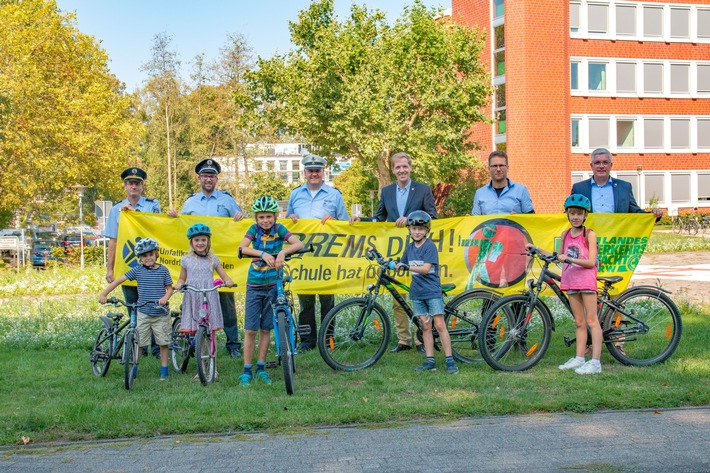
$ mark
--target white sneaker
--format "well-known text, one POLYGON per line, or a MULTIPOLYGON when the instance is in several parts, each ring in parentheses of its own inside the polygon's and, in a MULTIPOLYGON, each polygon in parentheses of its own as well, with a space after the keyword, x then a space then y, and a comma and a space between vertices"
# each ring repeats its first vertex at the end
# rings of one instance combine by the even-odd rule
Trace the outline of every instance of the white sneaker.
POLYGON ((576 369, 582 367, 585 363, 584 361, 580 361, 575 357, 570 358, 567 362, 557 367, 561 370, 576 369))
POLYGON ((601 364, 595 364, 590 360, 585 363, 579 368, 575 369, 575 373, 583 375, 592 374, 597 374, 602 372, 601 364))

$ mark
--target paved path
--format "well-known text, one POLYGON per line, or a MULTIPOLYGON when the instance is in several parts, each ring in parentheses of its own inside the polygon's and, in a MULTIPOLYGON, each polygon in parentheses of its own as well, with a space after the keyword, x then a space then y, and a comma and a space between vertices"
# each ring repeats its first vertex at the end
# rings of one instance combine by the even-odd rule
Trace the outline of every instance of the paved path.
POLYGON ((556 414, 471 418, 445 423, 411 423, 396 427, 365 426, 361 427, 308 429, 298 434, 284 435, 255 434, 227 436, 168 437, 153 439, 71 444, 50 448, 0 449, 0 470, 4 473, 93 473, 153 472, 182 473, 249 471, 274 473, 287 472, 473 472, 596 472, 693 473, 710 472, 710 407, 684 409, 620 411, 585 414, 556 414))
POLYGON ((636 269, 633 275, 632 280, 653 278, 651 279, 670 279, 686 281, 691 281, 710 282, 710 264, 686 264, 676 265, 654 264, 639 264, 636 269))

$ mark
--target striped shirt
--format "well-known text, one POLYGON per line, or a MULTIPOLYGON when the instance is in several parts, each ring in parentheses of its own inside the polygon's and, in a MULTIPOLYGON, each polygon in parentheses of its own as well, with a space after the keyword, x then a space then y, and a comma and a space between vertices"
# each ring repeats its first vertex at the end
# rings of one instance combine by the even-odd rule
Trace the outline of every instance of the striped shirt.
MULTIPOLYGON (((252 242, 252 248, 273 255, 278 254, 283 248, 283 242, 288 240, 293 235, 287 228, 279 223, 275 223, 273 227, 265 233, 257 224, 253 224, 248 230, 245 237, 252 242)), ((275 284, 277 274, 276 269, 269 266, 260 258, 253 258, 248 272, 247 285, 252 287, 259 286, 269 286, 275 284)))
POLYGON ((138 265, 127 272, 123 275, 130 281, 137 281, 138 291, 138 306, 147 301, 154 301, 139 308, 140 312, 148 315, 159 316, 169 315, 169 307, 156 304, 155 302, 165 296, 167 286, 172 286, 173 282, 169 272, 165 266, 157 264, 155 268, 148 268, 143 265, 138 265))

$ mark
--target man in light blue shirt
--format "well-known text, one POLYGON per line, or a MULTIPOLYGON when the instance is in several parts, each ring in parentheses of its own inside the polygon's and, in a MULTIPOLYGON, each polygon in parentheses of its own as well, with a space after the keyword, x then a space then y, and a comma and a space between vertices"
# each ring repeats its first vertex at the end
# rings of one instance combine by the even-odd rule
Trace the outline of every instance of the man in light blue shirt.
MULTIPOLYGON (((289 198, 286 214, 295 224, 299 219, 319 219, 323 225, 330 219, 343 220, 348 220, 349 217, 340 191, 324 183, 324 169, 326 162, 325 158, 310 153, 301 160, 306 182, 292 191, 289 198)), ((299 326, 309 325, 310 333, 301 332, 301 340, 300 351, 307 351, 315 348, 317 335, 315 313, 316 295, 298 295, 299 303, 301 310, 299 314, 299 326)), ((334 295, 330 294, 319 294, 321 322, 325 316, 334 306, 334 295)))
POLYGON ((508 157, 504 151, 496 150, 489 154, 489 170, 491 178, 490 182, 476 191, 473 202, 472 215, 485 215, 527 213, 534 213, 532 201, 528 190, 524 185, 514 182, 508 178, 508 157))
MULTIPOLYGON (((188 197, 180 213, 186 215, 228 217, 238 221, 246 216, 234 199, 229 193, 216 190, 218 175, 221 171, 221 167, 217 161, 210 158, 201 161, 194 167, 202 190, 188 197)), ((230 292, 218 292, 222 311, 224 326, 223 330, 227 339, 226 348, 230 355, 236 358, 241 356, 240 352, 241 346, 238 329, 234 293, 230 292)), ((168 211, 169 216, 177 217, 178 213, 174 208, 168 211)))

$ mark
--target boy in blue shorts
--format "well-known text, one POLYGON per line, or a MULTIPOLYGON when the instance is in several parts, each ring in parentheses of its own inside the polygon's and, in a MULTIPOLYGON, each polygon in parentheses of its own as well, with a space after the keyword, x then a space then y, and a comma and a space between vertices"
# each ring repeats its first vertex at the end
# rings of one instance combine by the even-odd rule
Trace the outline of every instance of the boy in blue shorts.
POLYGON ((160 357, 161 361, 160 380, 167 380, 169 376, 168 361, 169 351, 168 346, 171 340, 171 318, 169 314, 168 302, 173 293, 173 281, 167 268, 157 263, 159 245, 154 239, 144 238, 137 242, 134 251, 141 264, 131 269, 122 276, 110 283, 108 287, 99 295, 99 302, 105 305, 109 293, 114 289, 127 280, 137 281, 138 295, 137 303, 141 305, 147 301, 151 301, 139 308, 137 316, 137 326, 141 348, 150 345, 152 335, 160 348, 160 357), (158 305, 153 301, 159 301, 158 305))
POLYGON ((252 361, 257 331, 259 332, 256 375, 267 384, 271 384, 271 380, 265 369, 265 362, 270 340, 270 332, 273 328, 272 305, 276 299, 276 284, 277 270, 284 268, 285 256, 303 248, 303 243, 284 226, 276 222, 279 211, 278 203, 271 197, 263 196, 253 201, 252 210, 256 223, 249 228, 239 247, 240 254, 253 257, 248 271, 245 310, 245 337, 243 349, 244 363, 244 372, 239 376, 240 385, 249 386, 253 378, 252 369, 252 361), (284 241, 290 244, 285 249, 283 246, 284 241))
POLYGON ((436 363, 434 357, 434 345, 432 327, 432 321, 438 332, 442 347, 446 356, 446 366, 449 373, 454 374, 458 372, 458 368, 453 358, 451 344, 444 317, 444 306, 440 279, 437 248, 435 244, 427 238, 431 223, 431 216, 422 210, 410 213, 406 222, 412 242, 406 247, 403 255, 396 267, 408 268, 412 275, 409 298, 412 302, 414 316, 420 317, 422 324, 424 345, 427 357, 421 366, 417 367, 416 371, 436 370, 436 363))

